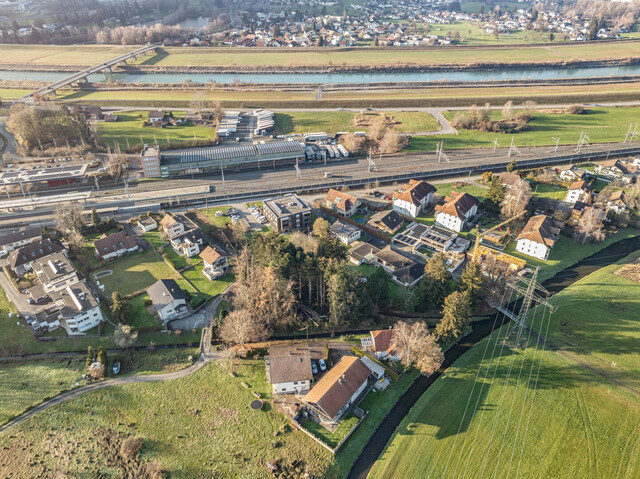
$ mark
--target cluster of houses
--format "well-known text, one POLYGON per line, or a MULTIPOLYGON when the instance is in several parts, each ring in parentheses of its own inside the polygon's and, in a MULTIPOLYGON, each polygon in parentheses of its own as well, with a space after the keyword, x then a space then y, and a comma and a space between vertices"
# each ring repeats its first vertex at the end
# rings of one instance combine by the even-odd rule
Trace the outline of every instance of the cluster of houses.
POLYGON ((331 367, 331 358, 327 356, 329 349, 324 345, 276 345, 269 348, 265 361, 267 382, 271 384, 273 394, 277 396, 293 395, 304 404, 309 415, 320 424, 330 427, 336 425, 349 411, 353 410, 372 387, 383 389, 390 383, 379 360, 396 361, 400 359, 396 353, 392 329, 388 330, 372 331, 367 337, 362 339, 362 347, 371 357, 366 354, 359 357, 349 354, 341 355, 331 367), (374 361, 373 356, 379 361, 374 361))
POLYGON ((62 327, 71 335, 83 333, 98 325, 104 318, 100 309, 99 297, 91 290, 84 278, 76 269, 68 257, 66 248, 59 243, 43 237, 39 227, 33 227, 0 236, 0 247, 10 252, 7 258, 7 266, 18 279, 28 273, 35 275, 34 285, 25 291, 29 302, 40 310, 27 320, 34 331, 50 331, 62 327))

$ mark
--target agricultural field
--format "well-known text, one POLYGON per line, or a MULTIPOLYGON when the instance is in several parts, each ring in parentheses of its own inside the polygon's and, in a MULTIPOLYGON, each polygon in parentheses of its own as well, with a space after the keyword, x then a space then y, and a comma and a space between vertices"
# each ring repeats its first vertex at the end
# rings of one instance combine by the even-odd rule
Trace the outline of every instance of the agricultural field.
POLYGON ((135 49, 135 47, 127 46, 86 45, 80 46, 66 45, 62 46, 44 45, 5 45, 0 46, 0 64, 5 63, 13 64, 18 63, 37 65, 49 65, 92 66, 110 60, 135 49))
POLYGON ((158 461, 171 477, 197 478, 206 470, 207 476, 267 478, 272 476, 265 466, 266 461, 281 457, 281 465, 290 468, 293 461, 300 461, 300 468, 315 476, 321 476, 333 459, 330 453, 302 433, 290 429, 285 420, 271 405, 271 389, 265 379, 264 362, 245 360, 236 362, 233 368, 238 377, 232 378, 221 365, 212 364, 186 378, 158 383, 129 385, 97 391, 50 409, 44 414, 25 422, 0 438, 0 475, 19 477, 48 476, 54 471, 67 476, 94 476, 105 470, 112 470, 116 476, 122 459, 116 455, 115 465, 110 459, 109 443, 117 443, 128 435, 144 439, 141 462, 158 461), (258 391, 267 402, 261 411, 250 410, 249 404, 254 398, 252 391, 258 391), (242 386, 242 382, 249 384, 249 389, 242 386), (59 428, 61 423, 69 427, 59 428))
MULTIPOLYGON (((137 146, 141 147, 145 144, 158 144, 172 147, 178 144, 188 145, 194 142, 209 141, 213 142, 216 137, 216 129, 204 126, 194 125, 189 121, 184 126, 168 126, 164 128, 143 126, 143 122, 149 117, 147 111, 117 112, 118 122, 101 122, 98 126, 98 136, 101 141, 114 149, 117 145, 123 150, 129 150, 137 146)), ((179 117, 183 116, 185 112, 174 112, 174 116, 179 117)))
MULTIPOLYGON (((444 141, 444 149, 485 148, 492 148, 497 137, 499 147, 508 147, 512 137, 517 147, 555 145, 554 137, 559 137, 561 145, 576 145, 582 131, 586 131, 592 143, 620 142, 624 140, 630 123, 635 122, 640 114, 640 108, 607 107, 588 108, 587 113, 580 115, 573 115, 564 113, 536 112, 526 131, 513 134, 503 134, 466 130, 462 130, 456 135, 441 135, 434 137, 413 137, 409 149, 415 151, 435 151, 437 141, 444 141)), ((490 116, 497 120, 500 116, 500 111, 492 111, 490 116)), ((457 112, 446 112, 445 116, 450 120, 454 118, 457 112)))
POLYGON ((547 322, 541 313, 530 316, 530 324, 544 336, 546 325, 551 324, 545 350, 533 340, 526 349, 503 348, 500 343, 510 325, 505 326, 461 357, 422 397, 401 424, 369 477, 375 478, 416 477, 427 470, 435 477, 465 477, 470 474, 503 477, 520 474, 529 477, 637 477, 640 473, 640 445, 636 439, 640 433, 640 397, 637 392, 640 357, 637 353, 640 339, 638 294, 640 285, 612 274, 622 264, 638 257, 637 253, 620 262, 591 274, 551 299, 557 310, 547 322), (635 387, 635 394, 628 387, 635 387))
MULTIPOLYGON (((323 112, 311 111, 306 112, 301 111, 297 112, 275 113, 277 134, 301 134, 313 132, 325 132, 332 134, 343 131, 354 132, 369 129, 366 125, 355 125, 353 121, 357 113, 348 111, 323 112)), ((394 118, 396 123, 392 126, 399 132, 418 132, 435 131, 441 128, 438 122, 431 114, 426 112, 410 111, 385 111, 384 113, 394 118)), ((366 115, 372 118, 381 114, 374 112, 367 112, 366 115)))

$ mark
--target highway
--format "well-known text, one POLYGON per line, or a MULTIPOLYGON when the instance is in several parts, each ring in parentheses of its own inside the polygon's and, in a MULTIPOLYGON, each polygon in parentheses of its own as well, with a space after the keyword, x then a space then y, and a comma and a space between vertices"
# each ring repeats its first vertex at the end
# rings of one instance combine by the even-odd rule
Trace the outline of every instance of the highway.
POLYGON ((41 88, 21 98, 22 101, 27 101, 36 97, 42 98, 52 93, 63 87, 84 79, 90 75, 110 68, 122 62, 157 48, 159 44, 145 46, 128 53, 119 56, 113 59, 108 61, 81 71, 56 82, 41 88))
MULTIPOLYGON (((179 177, 130 185, 128 197, 122 188, 115 187, 95 192, 84 203, 88 211, 93 206, 100 208, 131 208, 140 207, 142 212, 149 208, 184 208, 195 203, 204 204, 224 203, 252 198, 262 198, 287 192, 314 193, 330 187, 361 187, 379 181, 385 185, 405 181, 410 178, 431 179, 477 175, 486 170, 503 170, 512 159, 516 159, 520 168, 529 168, 627 156, 640 155, 640 142, 590 145, 584 146, 579 154, 574 147, 559 148, 557 153, 553 147, 520 148, 520 154, 509 158, 507 148, 498 148, 494 154, 491 149, 475 150, 459 150, 446 153, 448 159, 442 159, 439 164, 435 153, 404 153, 374 158, 375 165, 370 166, 366 158, 348 159, 336 162, 306 164, 301 166, 301 178, 297 179, 294 167, 284 167, 238 172, 227 172, 223 183, 219 172, 189 177, 179 177), (187 188, 204 187, 196 193, 191 193, 187 188), (324 176, 328 173, 332 174, 329 179, 324 176)), ((5 209, 0 215, 0 229, 30 224, 34 222, 50 222, 54 206, 49 204, 24 211, 10 212, 5 209)), ((134 214, 129 210, 128 215, 134 214)))

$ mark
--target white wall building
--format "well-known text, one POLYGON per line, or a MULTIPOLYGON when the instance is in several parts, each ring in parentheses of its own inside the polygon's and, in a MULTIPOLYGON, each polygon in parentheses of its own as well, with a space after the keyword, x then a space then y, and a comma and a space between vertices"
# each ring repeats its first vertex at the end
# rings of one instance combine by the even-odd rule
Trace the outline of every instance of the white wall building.
POLYGON ((446 196, 444 205, 437 205, 436 210, 435 223, 457 232, 461 232, 470 220, 477 214, 479 201, 475 198, 467 193, 460 193, 452 191, 450 196, 446 196))
POLYGON ((532 217, 517 238, 516 251, 529 256, 542 260, 547 260, 550 252, 558 238, 560 233, 559 225, 551 218, 545 215, 537 215, 532 217))
POLYGON ((421 212, 426 210, 429 204, 433 203, 436 190, 432 185, 423 181, 410 180, 408 184, 403 185, 401 191, 393 194, 393 209, 400 214, 416 218, 421 212))

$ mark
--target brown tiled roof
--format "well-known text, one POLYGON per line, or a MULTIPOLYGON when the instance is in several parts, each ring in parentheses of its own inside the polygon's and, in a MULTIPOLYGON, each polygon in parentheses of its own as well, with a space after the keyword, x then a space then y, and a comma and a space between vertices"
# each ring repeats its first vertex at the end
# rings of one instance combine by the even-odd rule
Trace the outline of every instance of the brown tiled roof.
POLYGON ((581 190, 589 192, 593 189, 592 188, 589 184, 582 180, 578 181, 572 182, 568 189, 569 190, 581 190))
POLYGON ((623 190, 618 190, 620 191, 613 192, 609 197, 607 201, 624 201, 624 198, 625 194, 623 190))
POLYGON ((386 247, 374 254, 374 256, 385 263, 390 265, 395 268, 399 268, 416 264, 415 261, 399 253, 392 249, 390 245, 386 246, 386 247))
POLYGON ((13 251, 8 258, 8 263, 11 268, 15 268, 24 264, 30 263, 36 260, 64 250, 64 249, 60 244, 55 243, 48 239, 44 239, 24 246, 13 251))
POLYGON ((369 254, 376 254, 380 249, 368 243, 359 243, 361 244, 354 243, 349 251, 349 255, 353 258, 359 261, 369 254))
POLYGON ((163 228, 167 227, 171 227, 174 224, 178 222, 173 216, 169 214, 165 214, 165 215, 160 222, 160 225, 164 227, 163 228))
POLYGON ((388 352, 390 355, 395 348, 394 335, 394 331, 391 329, 384 330, 380 330, 370 331, 374 342, 374 348, 376 352, 388 352))
POLYGON ((368 378, 371 372, 367 366, 358 358, 354 356, 343 356, 316 384, 304 398, 306 402, 315 404, 331 418, 335 417, 368 378))
POLYGON ((348 194, 349 193, 340 192, 334 189, 329 189, 325 196, 325 200, 335 205, 338 210, 343 211, 347 211, 351 209, 355 205, 358 200, 355 196, 348 194))
POLYGON ((521 179, 521 178, 518 174, 506 172, 504 172, 499 175, 501 182, 509 187, 512 187, 516 185, 521 179))
POLYGON ((216 247, 207 246, 200 254, 201 259, 206 263, 210 264, 214 264, 218 259, 227 255, 223 251, 216 247))
POLYGON ((422 199, 431 193, 435 193, 436 189, 433 185, 421 180, 415 180, 411 179, 409 183, 402 186, 402 191, 398 192, 394 192, 393 196, 398 199, 411 203, 417 206, 421 204, 422 199))
POLYGON ((274 384, 298 381, 311 380, 313 377, 310 356, 308 352, 306 354, 291 356, 286 356, 269 358, 269 383, 274 384))
POLYGON ((458 218, 462 220, 466 219, 466 215, 473 206, 479 204, 478 200, 470 194, 452 191, 450 195, 445 198, 445 204, 436 206, 436 212, 441 212, 458 218))
POLYGON ((123 231, 122 231, 105 236, 93 242, 99 256, 102 257, 107 254, 115 252, 122 249, 130 249, 135 247, 138 245, 136 237, 128 236, 123 231))
POLYGON ((549 247, 553 247, 557 239, 561 229, 557 227, 557 223, 552 219, 545 215, 537 215, 530 218, 530 219, 516 240, 522 239, 520 238, 528 239, 537 243, 543 244, 549 247))

